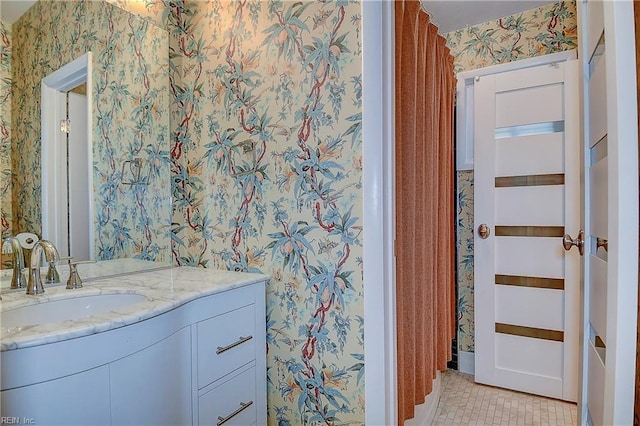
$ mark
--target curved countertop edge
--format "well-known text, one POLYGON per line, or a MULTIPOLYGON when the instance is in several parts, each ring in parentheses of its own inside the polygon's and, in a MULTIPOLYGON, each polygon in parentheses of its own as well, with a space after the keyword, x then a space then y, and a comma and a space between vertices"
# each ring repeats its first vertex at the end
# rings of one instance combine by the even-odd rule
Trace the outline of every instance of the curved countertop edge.
POLYGON ((131 293, 143 295, 146 300, 120 308, 110 312, 83 318, 9 329, 0 325, 2 336, 0 340, 0 352, 8 351, 58 342, 112 330, 139 322, 162 314, 199 298, 208 296, 268 280, 268 275, 199 268, 195 267, 174 267, 169 268, 95 280, 84 284, 82 289, 66 290, 64 284, 49 287, 45 286, 45 293, 37 296, 27 296, 22 292, 3 295, 0 305, 2 311, 52 301, 100 294, 131 293))

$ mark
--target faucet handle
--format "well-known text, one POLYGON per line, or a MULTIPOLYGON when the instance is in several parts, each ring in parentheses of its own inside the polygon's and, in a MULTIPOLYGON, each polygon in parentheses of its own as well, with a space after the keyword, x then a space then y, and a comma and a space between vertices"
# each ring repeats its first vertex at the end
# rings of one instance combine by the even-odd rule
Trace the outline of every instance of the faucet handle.
POLYGON ((59 260, 59 254, 52 242, 45 240, 39 240, 34 244, 29 266, 29 276, 26 294, 29 295, 35 295, 44 293, 41 276, 40 277, 41 258, 43 254, 47 262, 53 262, 59 260))
POLYGON ((4 237, 2 244, 2 254, 12 254, 13 262, 13 269, 10 289, 24 288, 27 285, 25 276, 22 271, 25 265, 23 251, 22 247, 18 239, 14 237, 4 237))
MULTIPOLYGON (((47 274, 45 278, 44 283, 50 284, 55 283, 59 283, 60 279, 59 274, 56 268, 57 261, 53 260, 48 262, 49 268, 47 274)), ((58 259, 58 262, 66 261, 70 261, 73 257, 64 257, 58 259)))
POLYGON ((77 265, 82 264, 96 263, 96 260, 88 260, 84 261, 80 261, 74 262, 69 261, 69 268, 70 266, 69 276, 66 287, 66 289, 73 289, 82 288, 82 280, 79 274, 77 269, 77 265))
POLYGON ((3 239, 3 240, 1 248, 1 253, 4 254, 12 254, 13 252, 11 245, 11 237, 7 237, 3 239))

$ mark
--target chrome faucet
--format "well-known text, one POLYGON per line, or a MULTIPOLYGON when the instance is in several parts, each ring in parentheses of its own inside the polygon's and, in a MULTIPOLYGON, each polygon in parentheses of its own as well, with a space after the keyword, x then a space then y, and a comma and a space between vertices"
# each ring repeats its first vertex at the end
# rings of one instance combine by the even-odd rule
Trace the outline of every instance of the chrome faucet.
POLYGON ((10 288, 13 289, 22 288, 26 287, 25 278, 22 271, 25 266, 24 257, 22 247, 18 239, 14 237, 7 237, 3 239, 2 249, 2 253, 12 253, 13 263, 13 270, 11 284, 10 288))
POLYGON ((46 261, 51 263, 52 262, 58 261, 59 257, 58 251, 50 241, 44 240, 40 240, 33 245, 29 269, 29 276, 26 294, 33 295, 44 293, 44 289, 42 284, 42 280, 40 274, 41 260, 42 254, 44 254, 46 261))

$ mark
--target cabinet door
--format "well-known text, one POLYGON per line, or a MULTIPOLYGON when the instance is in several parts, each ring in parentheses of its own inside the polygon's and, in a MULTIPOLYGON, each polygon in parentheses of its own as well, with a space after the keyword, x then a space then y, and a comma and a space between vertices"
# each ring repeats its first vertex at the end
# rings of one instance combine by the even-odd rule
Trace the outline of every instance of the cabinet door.
POLYGON ((109 368, 105 366, 47 382, 14 389, 2 391, 0 398, 0 414, 3 418, 2 423, 51 425, 59 424, 70 425, 110 425, 109 400, 109 368))
POLYGON ((112 424, 117 425, 187 425, 192 423, 192 410, 191 401, 192 391, 191 368, 191 336, 190 327, 186 327, 167 338, 139 352, 111 364, 110 369, 112 424))

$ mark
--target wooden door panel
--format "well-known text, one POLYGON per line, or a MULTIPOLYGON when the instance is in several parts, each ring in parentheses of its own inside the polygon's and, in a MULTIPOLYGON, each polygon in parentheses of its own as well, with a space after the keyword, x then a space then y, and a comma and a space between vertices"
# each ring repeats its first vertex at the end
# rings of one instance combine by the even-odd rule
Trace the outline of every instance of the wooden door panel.
POLYGON ((536 69, 536 74, 534 79, 531 78, 530 72, 530 68, 515 70, 505 73, 500 74, 500 78, 496 80, 495 85, 496 92, 506 92, 514 90, 520 90, 532 87, 537 87, 565 82, 565 69, 561 66, 538 66, 536 69))
POLYGON ((564 186, 554 185, 552 186, 539 186, 517 187, 495 188, 495 221, 503 226, 564 226, 564 186), (558 206, 561 208, 542 208, 548 205, 558 206))
POLYGON ((604 395, 605 367, 594 346, 590 341, 588 353, 588 363, 589 367, 588 372, 588 378, 589 386, 587 398, 588 404, 588 408, 594 425, 602 425, 604 417, 603 415, 604 395))
POLYGON ((551 289, 502 285, 496 285, 496 322, 510 324, 534 327, 543 329, 564 330, 564 292, 551 289))
POLYGON ((534 341, 533 339, 507 334, 498 334, 496 338, 496 342, 499 349, 496 362, 498 369, 526 372, 538 376, 545 376, 551 379, 550 382, 561 386, 562 376, 562 364, 563 348, 561 343, 549 340, 534 341))
POLYGON ((606 135, 607 121, 606 98, 606 58, 604 53, 598 58, 594 58, 595 65, 592 67, 591 76, 589 80, 589 134, 590 146, 593 146, 601 140, 606 135))
POLYGON ((496 176, 538 175, 560 173, 564 173, 564 132, 556 132, 517 137, 510 137, 496 140, 496 176))
POLYGON ((604 11, 602 1, 590 1, 586 3, 587 11, 587 24, 584 28, 586 37, 585 42, 587 47, 586 52, 594 52, 604 30, 604 11))
POLYGON ((606 342, 606 319, 607 293, 606 289, 607 277, 607 262, 593 255, 590 255, 590 275, 588 281, 590 298, 589 299, 589 320, 596 333, 602 340, 606 342))
POLYGON ((495 237, 495 274, 536 277, 564 278, 564 255, 559 238, 550 238, 540 237, 536 238, 522 237, 495 237))
POLYGON ((589 229, 589 233, 606 239, 608 238, 608 181, 607 177, 609 172, 607 158, 605 157, 590 167, 590 187, 591 189, 590 200, 591 220, 589 229))
POLYGON ((497 128, 507 127, 537 123, 551 122, 563 120, 564 115, 563 110, 563 103, 554 101, 563 97, 563 84, 555 84, 524 88, 496 94, 495 104, 496 112, 495 122, 497 128))

